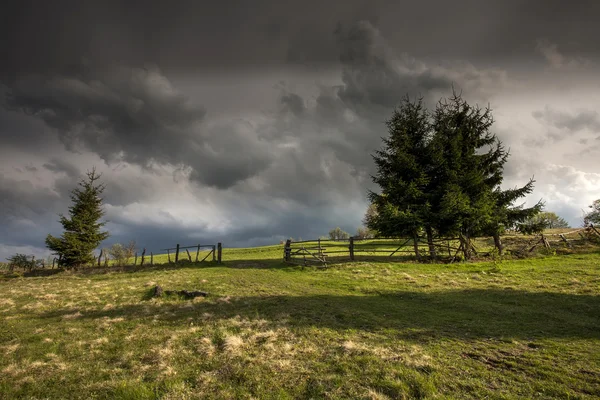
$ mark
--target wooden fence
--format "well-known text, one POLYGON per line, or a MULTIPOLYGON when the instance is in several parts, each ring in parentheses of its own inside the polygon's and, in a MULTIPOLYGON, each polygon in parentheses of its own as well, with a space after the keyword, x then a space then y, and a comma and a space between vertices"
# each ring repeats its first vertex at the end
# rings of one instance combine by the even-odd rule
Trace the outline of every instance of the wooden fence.
MULTIPOLYGON (((283 250, 283 260, 288 263, 305 265, 314 264, 325 266, 333 260, 346 261, 354 261, 358 258, 389 259, 394 257, 417 258, 424 256, 429 257, 432 251, 437 258, 443 258, 452 262, 456 260, 458 255, 463 253, 465 246, 470 246, 470 252, 477 256, 490 256, 495 250, 493 238, 477 238, 467 241, 463 238, 436 238, 430 243, 423 238, 418 238, 416 244, 413 238, 362 239, 354 238, 337 240, 321 239, 298 241, 287 240, 283 250)), ((514 235, 501 237, 507 241, 502 245, 506 253, 518 256, 525 256, 540 246, 549 249, 558 244, 571 248, 576 244, 594 237, 600 238, 600 233, 595 227, 591 226, 568 232, 543 234, 532 236, 514 235)))
POLYGON ((215 245, 199 245, 201 244, 190 246, 180 246, 178 243, 175 248, 162 249, 167 252, 168 262, 171 263, 171 251, 174 251, 174 261, 175 263, 179 262, 179 258, 181 250, 185 250, 189 262, 192 262, 192 256, 190 253, 189 249, 196 249, 195 262, 202 262, 208 259, 208 257, 212 255, 212 261, 215 261, 220 264, 222 260, 222 243, 219 242, 215 245), (205 248, 209 248, 209 252, 200 260, 199 257, 201 249, 205 248))
MULTIPOLYGON (((203 245, 181 246, 178 244, 173 248, 161 249, 167 252, 167 258, 169 263, 175 262, 176 263, 180 261, 180 254, 184 249, 188 262, 204 262, 212 255, 211 261, 221 264, 222 254, 222 245, 220 242, 215 245, 203 245), (202 249, 207 249, 209 250, 207 254, 202 254, 203 258, 200 258, 202 249), (195 249, 195 257, 190 253, 190 249, 195 249), (174 262, 171 257, 171 252, 174 252, 174 262)), ((146 254, 146 249, 144 248, 139 258, 137 251, 133 257, 127 259, 126 264, 135 266, 138 265, 138 257, 140 260, 139 266, 144 266, 148 257, 146 254), (131 258, 133 258, 133 262, 131 265, 131 258)), ((102 250, 97 260, 97 265, 99 268, 102 264, 102 259, 104 256, 104 266, 109 267, 109 259, 107 254, 102 250)), ((149 261, 149 265, 154 265, 154 256, 153 252, 150 252, 149 261)), ((53 269, 54 267, 54 260, 53 262, 53 269)))
MULTIPOLYGON (((288 240, 285 244, 283 258, 285 262, 297 264, 320 264, 326 267, 328 260, 333 259, 348 259, 353 262, 359 256, 391 257, 403 255, 416 256, 415 245, 413 238, 360 239, 351 237, 352 238, 335 240, 327 239, 322 239, 299 241, 288 240)), ((457 244, 458 238, 436 239, 431 244, 437 253, 448 252, 448 256, 456 255, 461 249, 461 245, 457 244)), ((419 254, 424 254, 430 251, 429 243, 421 239, 417 241, 416 248, 419 254)))

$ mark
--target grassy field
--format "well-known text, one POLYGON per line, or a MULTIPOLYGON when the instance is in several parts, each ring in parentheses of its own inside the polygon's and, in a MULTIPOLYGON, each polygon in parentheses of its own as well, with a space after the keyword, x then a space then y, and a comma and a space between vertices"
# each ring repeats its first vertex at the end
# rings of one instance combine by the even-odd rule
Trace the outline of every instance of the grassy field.
POLYGON ((106 273, 62 273, 45 277, 0 278, 0 399, 82 398, 121 399, 254 398, 258 399, 333 398, 381 399, 412 398, 549 398, 590 399, 600 397, 600 253, 577 254, 513 261, 446 264, 391 263, 387 261, 343 263, 320 269, 281 264, 282 246, 223 251, 224 265, 157 266, 134 272, 106 273), (155 299, 150 294, 157 283, 165 289, 208 290, 209 297, 187 300, 173 295, 155 299))

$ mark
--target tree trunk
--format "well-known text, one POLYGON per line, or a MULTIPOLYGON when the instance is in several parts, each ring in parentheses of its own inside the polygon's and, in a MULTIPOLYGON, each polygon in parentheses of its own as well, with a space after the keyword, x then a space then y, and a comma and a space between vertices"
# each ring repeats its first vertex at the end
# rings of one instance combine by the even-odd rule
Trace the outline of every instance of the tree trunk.
POLYGON ((416 232, 414 232, 413 235, 413 242, 415 254, 417 259, 420 259, 420 254, 418 246, 418 236, 416 232))
POLYGON ((498 232, 495 232, 493 236, 495 246, 498 250, 498 254, 501 255, 503 254, 503 244, 502 244, 500 236, 498 232))
POLYGON ((461 237, 461 241, 463 244, 463 252, 465 259, 465 260, 469 260, 471 257, 472 248, 470 238, 467 234, 461 234, 460 239, 461 237))
POLYGON ((427 243, 428 241, 429 252, 432 259, 436 258, 436 252, 435 247, 433 241, 433 232, 431 227, 426 227, 427 243))

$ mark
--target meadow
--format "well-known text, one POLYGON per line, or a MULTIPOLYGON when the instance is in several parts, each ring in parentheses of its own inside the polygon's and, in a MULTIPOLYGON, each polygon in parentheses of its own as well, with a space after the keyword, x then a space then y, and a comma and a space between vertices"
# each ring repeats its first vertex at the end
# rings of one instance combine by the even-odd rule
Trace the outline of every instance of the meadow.
POLYGON ((490 398, 497 399, 530 398, 590 399, 600 397, 600 252, 595 251, 561 255, 538 256, 526 259, 444 264, 403 262, 382 259, 335 263, 326 269, 283 264, 281 245, 249 249, 223 249, 223 264, 211 263, 149 266, 126 272, 87 271, 58 273, 50 276, 29 277, 6 275, 0 279, 0 399, 197 399, 307 399, 490 398), (155 285, 171 290, 206 290, 210 295, 189 300, 178 296, 152 297, 155 285))

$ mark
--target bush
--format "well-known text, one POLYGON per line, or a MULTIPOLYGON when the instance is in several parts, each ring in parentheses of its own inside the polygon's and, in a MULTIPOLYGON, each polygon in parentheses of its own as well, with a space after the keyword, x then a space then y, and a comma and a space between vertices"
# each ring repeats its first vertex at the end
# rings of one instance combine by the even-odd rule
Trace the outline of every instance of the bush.
POLYGON ((107 251, 110 257, 115 261, 117 266, 122 266, 126 264, 129 259, 135 255, 136 245, 136 241, 130 241, 129 244, 125 245, 118 243, 112 245, 107 251))
POLYGON ((15 267, 29 271, 31 271, 36 265, 34 257, 25 255, 25 254, 18 253, 8 258, 9 268, 9 272, 13 272, 15 267))
POLYGON ((359 227, 354 237, 357 239, 370 239, 374 237, 374 233, 368 228, 366 227, 359 227))
POLYGON ((349 234, 341 229, 340 227, 336 227, 329 232, 329 238, 332 240, 340 240, 347 239, 349 238, 349 234))

